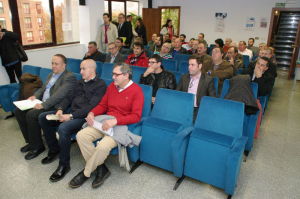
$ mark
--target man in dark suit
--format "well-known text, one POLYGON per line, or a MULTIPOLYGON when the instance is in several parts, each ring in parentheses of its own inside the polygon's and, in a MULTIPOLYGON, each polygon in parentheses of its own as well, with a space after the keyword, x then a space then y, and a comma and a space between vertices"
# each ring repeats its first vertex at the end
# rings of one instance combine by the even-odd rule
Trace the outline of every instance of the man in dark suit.
POLYGON ((51 110, 55 110, 56 106, 71 92, 76 82, 76 79, 74 75, 66 70, 66 57, 61 54, 57 54, 52 57, 52 73, 50 73, 45 84, 38 90, 34 94, 34 95, 28 98, 30 100, 39 99, 43 102, 40 104, 36 104, 33 109, 22 111, 19 109, 15 109, 15 114, 22 133, 25 140, 27 144, 21 148, 21 152, 28 152, 25 156, 26 161, 36 157, 45 150, 41 135, 41 128, 39 124, 38 118, 41 113, 51 110))
POLYGON ((209 76, 205 73, 201 72, 202 67, 203 63, 203 59, 196 55, 192 55, 189 59, 189 73, 182 76, 177 87, 177 90, 194 94, 195 95, 194 106, 194 117, 193 115, 194 120, 196 119, 201 99, 204 96, 216 96, 215 88, 214 85, 212 77, 209 76))
POLYGON ((114 42, 108 44, 108 50, 109 54, 106 57, 105 62, 112 63, 117 63, 124 62, 125 58, 124 55, 119 52, 119 49, 114 42))
POLYGON ((133 35, 132 26, 130 22, 125 21, 125 15, 122 13, 120 13, 118 17, 118 26, 117 24, 118 32, 118 36, 120 37, 124 37, 126 38, 125 43, 125 47, 129 48, 130 47, 133 35))

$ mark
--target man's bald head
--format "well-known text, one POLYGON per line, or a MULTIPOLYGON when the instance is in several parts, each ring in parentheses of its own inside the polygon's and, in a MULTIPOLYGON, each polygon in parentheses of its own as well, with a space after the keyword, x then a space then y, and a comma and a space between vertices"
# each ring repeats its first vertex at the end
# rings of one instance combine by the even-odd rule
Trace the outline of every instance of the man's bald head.
POLYGON ((96 68, 97 66, 95 61, 91 59, 87 59, 83 61, 82 60, 80 67, 80 74, 81 74, 83 79, 85 80, 89 80, 94 78, 96 75, 96 68))

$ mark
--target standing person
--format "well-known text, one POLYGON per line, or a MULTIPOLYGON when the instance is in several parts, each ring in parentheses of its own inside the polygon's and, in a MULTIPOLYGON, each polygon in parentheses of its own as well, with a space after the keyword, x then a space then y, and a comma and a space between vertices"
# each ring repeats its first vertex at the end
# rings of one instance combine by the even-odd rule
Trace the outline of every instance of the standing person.
POLYGON ((144 24, 142 19, 140 18, 138 18, 136 23, 136 27, 135 30, 138 35, 139 38, 140 36, 143 40, 143 44, 146 45, 147 45, 147 37, 146 28, 144 24))
POLYGON ((172 24, 172 20, 171 19, 167 19, 166 24, 163 25, 161 30, 160 33, 162 35, 164 35, 168 33, 169 35, 169 37, 171 40, 174 34, 174 28, 172 24))
POLYGON ((124 47, 129 48, 130 48, 131 42, 133 37, 132 28, 131 22, 125 21, 125 15, 122 13, 120 13, 118 17, 118 36, 126 39, 125 40, 124 44, 125 43, 124 47))
POLYGON ((103 20, 104 22, 100 27, 99 33, 98 33, 96 41, 97 41, 99 48, 100 51, 103 52, 107 52, 107 45, 110 43, 115 41, 118 36, 118 31, 116 25, 110 22, 110 16, 108 13, 104 13, 103 16, 103 20))
POLYGON ((17 46, 18 34, 17 34, 13 32, 5 30, 7 29, 2 29, 1 24, 0 27, 0 31, 1 29, 0 36, 0 54, 2 62, 2 64, 5 68, 10 80, 10 83, 14 83, 16 82, 15 75, 16 75, 19 81, 22 74, 22 65, 19 57, 17 51, 17 46))

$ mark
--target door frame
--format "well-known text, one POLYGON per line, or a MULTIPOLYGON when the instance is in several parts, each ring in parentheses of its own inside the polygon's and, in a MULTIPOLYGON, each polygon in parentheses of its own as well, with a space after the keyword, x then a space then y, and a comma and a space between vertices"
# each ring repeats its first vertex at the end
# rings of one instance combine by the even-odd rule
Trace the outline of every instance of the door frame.
MULTIPOLYGON (((160 6, 158 7, 161 11, 162 14, 162 9, 173 9, 171 8, 175 9, 173 8, 179 9, 178 25, 178 33, 174 34, 179 36, 180 32, 180 25, 181 11, 181 6, 160 6)), ((161 26, 163 25, 162 23, 161 26)))

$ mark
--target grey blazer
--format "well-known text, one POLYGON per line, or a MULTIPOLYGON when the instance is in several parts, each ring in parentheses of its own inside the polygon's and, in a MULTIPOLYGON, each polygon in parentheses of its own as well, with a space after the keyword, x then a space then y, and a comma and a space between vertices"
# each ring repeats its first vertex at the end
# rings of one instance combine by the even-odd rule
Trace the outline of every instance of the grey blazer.
MULTIPOLYGON (((213 78, 207 75, 202 73, 200 79, 197 90, 197 105, 199 108, 201 98, 204 96, 210 96, 215 97, 216 95, 216 93, 214 85, 213 78)), ((177 88, 177 90, 185 92, 188 92, 188 90, 190 82, 190 76, 189 74, 185 74, 183 75, 182 75, 178 85, 177 88)))
MULTIPOLYGON (((59 104, 68 94, 70 92, 71 92, 74 87, 76 83, 76 79, 72 72, 65 70, 63 73, 57 80, 50 90, 50 96, 46 101, 42 103, 43 107, 47 110, 48 109, 55 108, 55 106, 59 104)), ((38 89, 34 94, 36 98, 41 100, 46 89, 46 87, 51 78, 53 73, 51 72, 48 76, 45 84, 43 84, 42 88, 38 89)))
MULTIPOLYGON (((115 58, 113 63, 120 63, 125 61, 125 59, 124 55, 119 52, 118 52, 117 56, 115 58)), ((111 58, 111 54, 107 54, 105 61, 105 62, 110 63, 111 58)))

